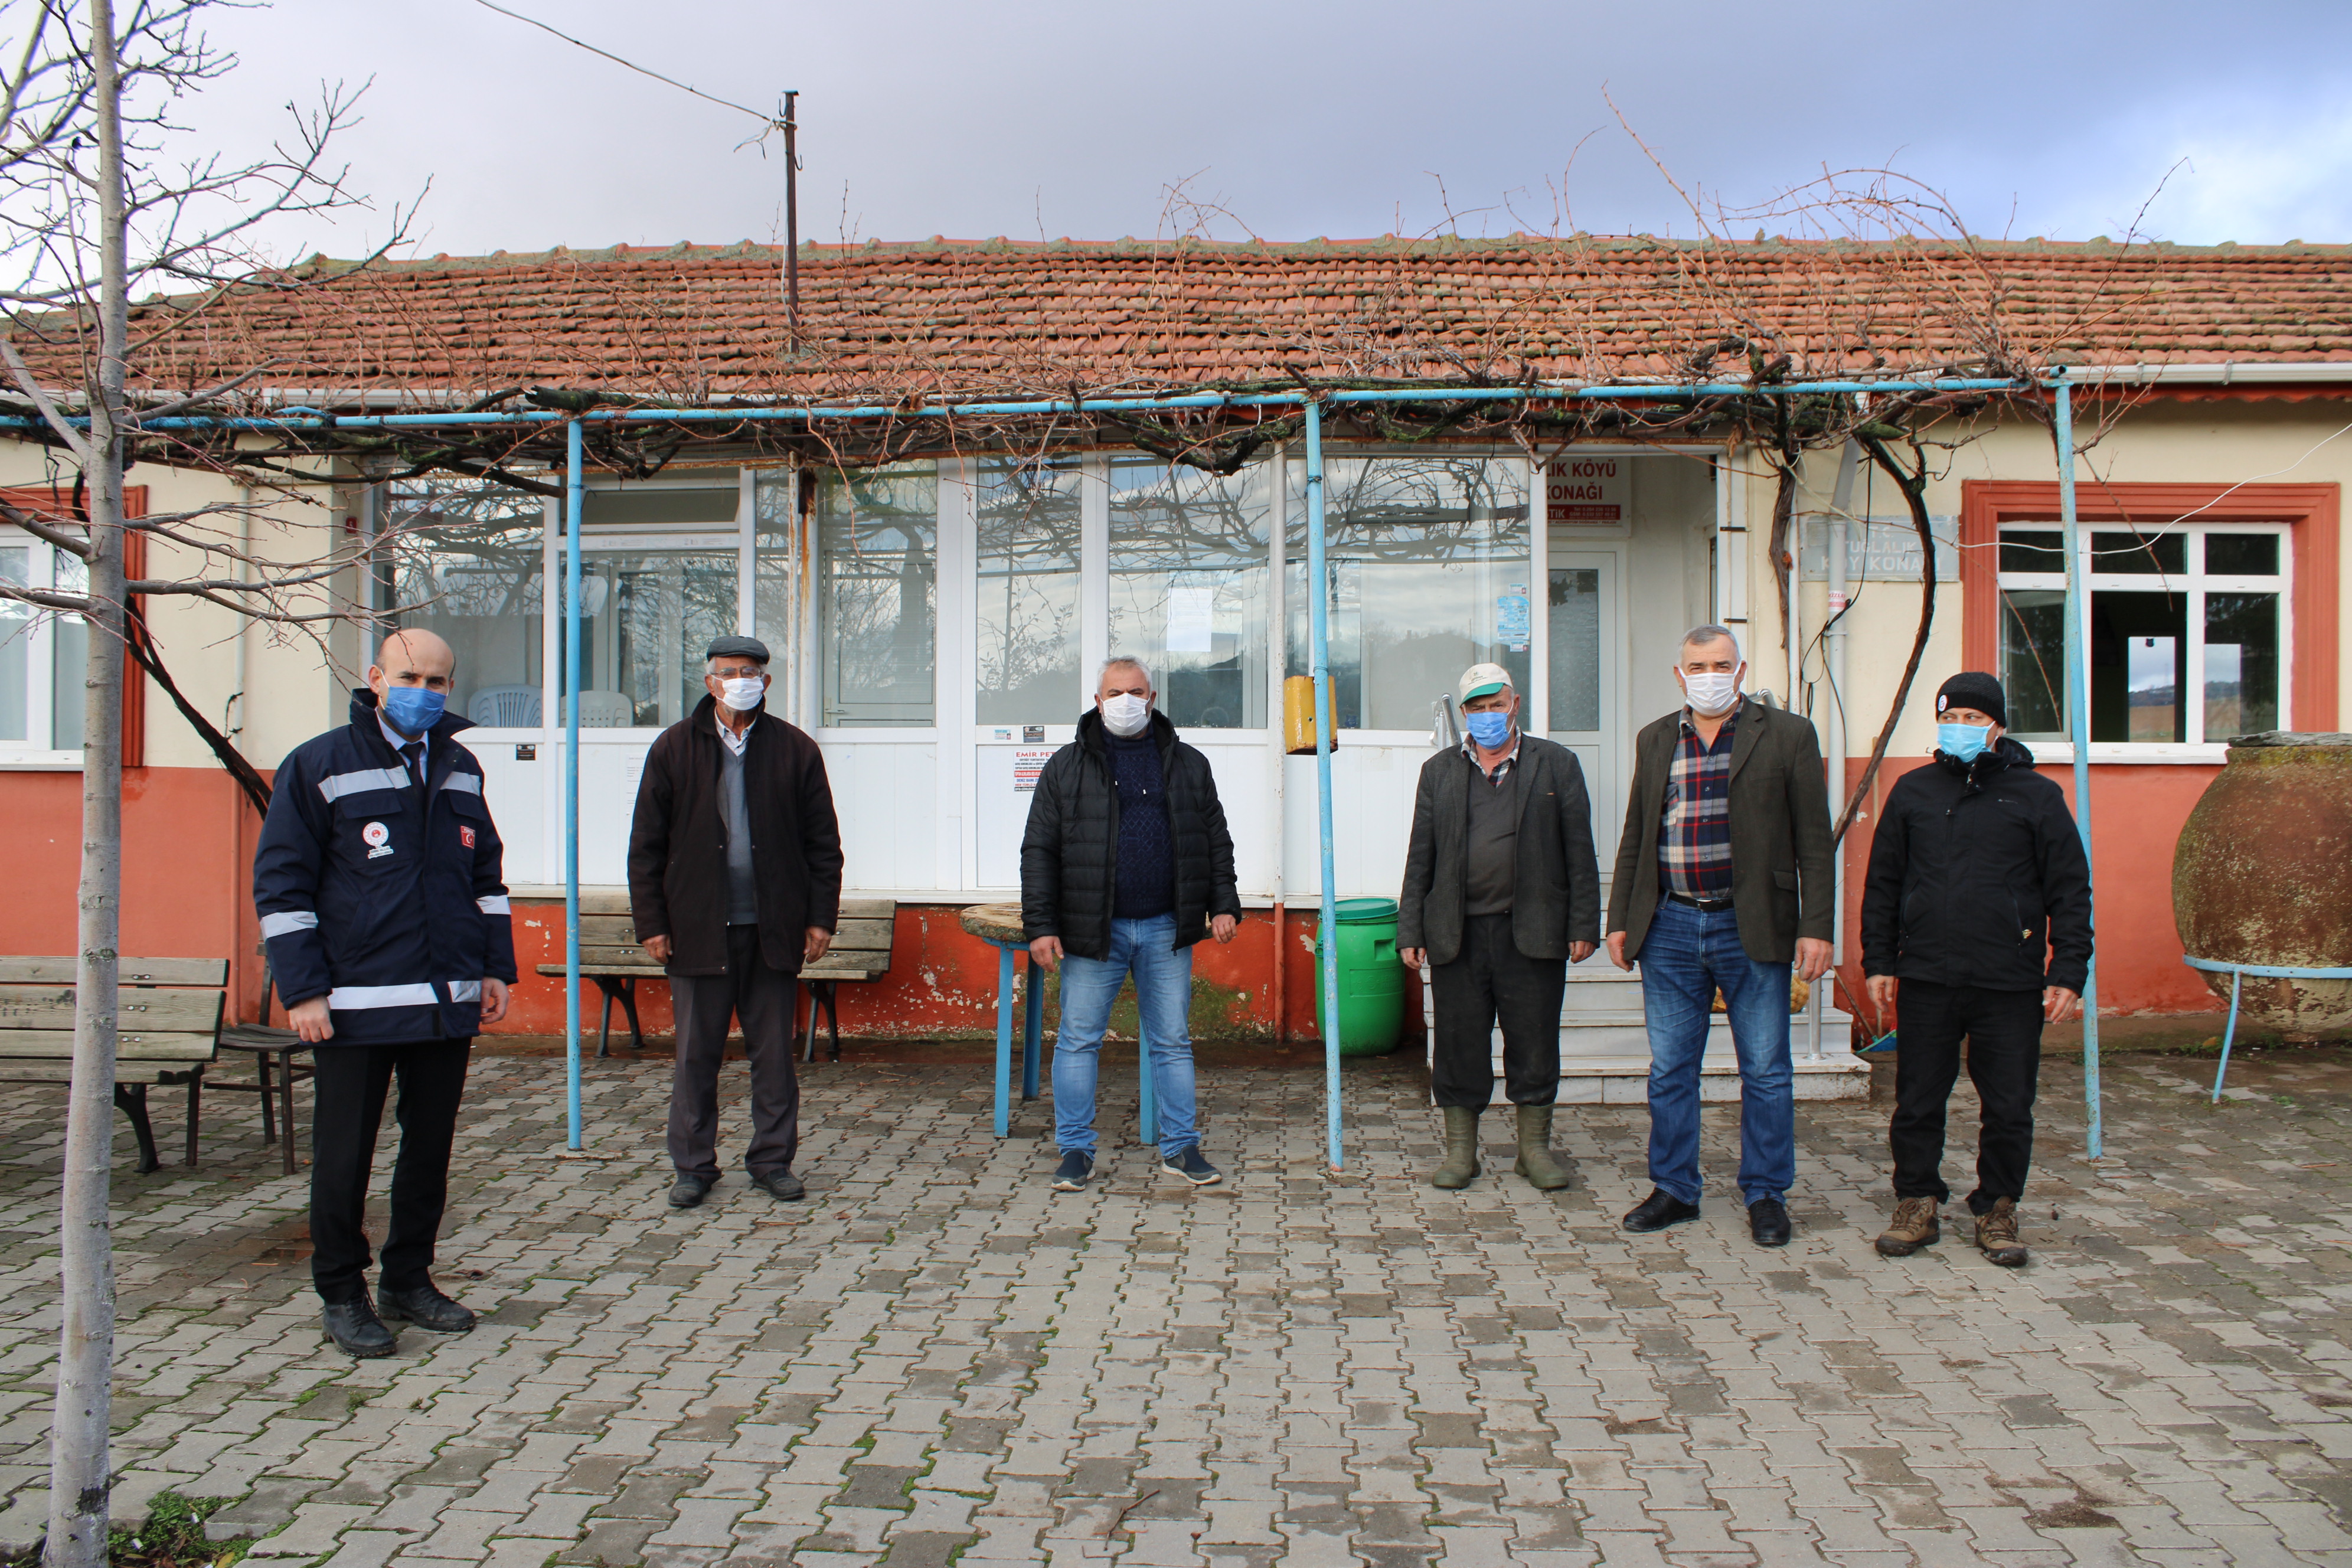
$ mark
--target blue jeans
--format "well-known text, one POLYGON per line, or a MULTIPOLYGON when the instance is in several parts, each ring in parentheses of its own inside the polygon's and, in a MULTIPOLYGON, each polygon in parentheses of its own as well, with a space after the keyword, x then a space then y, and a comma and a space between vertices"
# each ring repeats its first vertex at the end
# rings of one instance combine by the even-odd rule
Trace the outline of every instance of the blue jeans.
POLYGON ((1647 1083, 1650 1112, 1649 1173, 1654 1186, 1683 1203, 1700 1201, 1700 1079, 1714 993, 1719 987, 1725 998, 1741 1077, 1741 1161, 1738 1180, 1744 1203, 1784 1196, 1794 1178, 1793 1081, 1790 1032, 1790 963, 1753 962, 1742 949, 1735 910, 1708 912, 1663 898, 1638 952, 1653 1062, 1647 1083))
POLYGON ((1052 1071, 1057 1146, 1093 1154, 1097 1145, 1094 1128, 1099 1047, 1117 996, 1130 972, 1135 979, 1140 1021, 1150 1046, 1161 1152, 1171 1157, 1197 1143, 1195 1082, 1189 1027, 1192 950, 1172 948, 1176 924, 1173 913, 1147 920, 1113 920, 1108 958, 1097 960, 1066 954, 1061 963, 1060 1017, 1052 1071))

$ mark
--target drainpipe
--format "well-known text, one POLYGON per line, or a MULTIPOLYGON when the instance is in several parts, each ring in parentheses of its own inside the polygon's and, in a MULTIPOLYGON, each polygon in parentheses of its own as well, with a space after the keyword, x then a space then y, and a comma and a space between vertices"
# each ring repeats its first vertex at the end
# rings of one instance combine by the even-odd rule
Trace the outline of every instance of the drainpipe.
POLYGON ((580 977, 579 805, 581 692, 582 521, 583 502, 583 425, 576 418, 567 425, 565 656, 566 738, 563 817, 566 892, 566 1014, 568 1150, 583 1149, 580 977))
POLYGON ((1287 608, 1283 597, 1286 578, 1288 451, 1286 442, 1277 444, 1272 467, 1274 491, 1270 504, 1269 577, 1276 613, 1269 617, 1273 654, 1269 660, 1269 686, 1273 819, 1271 828, 1274 942, 1271 994, 1276 1051, 1286 1053, 1290 1041, 1287 1016, 1286 956, 1286 752, 1281 712, 1287 654, 1287 608))
MULTIPOLYGON (((2053 374, 2054 418, 2066 567, 2065 653, 2070 737, 2074 752, 2074 813, 2088 868, 2092 858, 2092 829, 2089 777, 2090 717, 2087 687, 2087 598, 2084 582, 2076 500, 2075 449, 2073 432, 2071 384, 2063 369, 2053 374)), ((2095 951, 2086 974, 2083 995, 2084 1076, 2086 1113, 2085 1153, 2090 1160, 2100 1159, 2103 1146, 2095 958, 2095 951)))
POLYGON ((1306 477, 1312 671, 1315 686, 1320 882, 1320 984, 1324 1001, 1328 1152, 1329 1167, 1335 1173, 1342 1169, 1339 1091, 1339 1013, 1331 756, 1336 716, 1328 657, 1328 595, 1320 402, 1306 403, 1306 477))

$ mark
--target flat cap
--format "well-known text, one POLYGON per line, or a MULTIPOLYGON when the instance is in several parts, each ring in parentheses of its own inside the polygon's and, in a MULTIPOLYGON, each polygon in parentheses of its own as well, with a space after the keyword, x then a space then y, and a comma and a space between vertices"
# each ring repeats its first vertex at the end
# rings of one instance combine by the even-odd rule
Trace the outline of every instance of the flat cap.
POLYGON ((771 654, 766 645, 758 639, 746 636, 731 635, 715 638, 706 649, 706 658, 717 658, 726 657, 747 657, 763 664, 770 661, 771 654))

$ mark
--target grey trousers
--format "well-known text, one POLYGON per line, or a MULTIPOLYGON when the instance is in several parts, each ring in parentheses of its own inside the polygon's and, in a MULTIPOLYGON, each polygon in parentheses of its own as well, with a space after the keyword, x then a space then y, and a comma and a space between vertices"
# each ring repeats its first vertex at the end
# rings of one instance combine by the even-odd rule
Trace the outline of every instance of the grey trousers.
POLYGON ((738 923, 728 927, 728 973, 716 976, 673 976, 670 981, 676 1026, 676 1054, 667 1131, 667 1152, 678 1175, 717 1180, 718 1085, 730 1015, 740 1019, 751 1072, 751 1139, 744 1162, 753 1176, 791 1169, 797 1150, 799 1090, 793 1060, 793 1022, 796 988, 795 978, 766 965, 761 958, 757 926, 738 923))

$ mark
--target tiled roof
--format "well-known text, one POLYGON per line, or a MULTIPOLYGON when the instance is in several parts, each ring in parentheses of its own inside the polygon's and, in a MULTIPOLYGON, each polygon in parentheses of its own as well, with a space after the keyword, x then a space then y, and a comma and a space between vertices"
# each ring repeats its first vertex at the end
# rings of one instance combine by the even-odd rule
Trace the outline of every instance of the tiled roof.
MULTIPOLYGON (((1315 379, 1614 378, 1685 375, 1711 344, 1716 374, 1745 374, 1751 342, 1765 359, 1788 353, 1801 373, 1882 365, 1905 370, 2107 363, 2352 362, 2352 247, 2014 243, 1960 247, 1772 241, 1736 244, 1580 237, 1560 239, 1249 243, 951 242, 803 247, 801 350, 789 342, 778 247, 674 247, 397 261, 289 292, 255 292, 218 303, 166 335, 142 363, 152 382, 183 389, 278 360, 257 384, 285 389, 378 388, 415 394, 551 384, 667 397, 1086 393, 1315 379)), ((139 312, 150 331, 173 304, 155 300, 139 312)))

